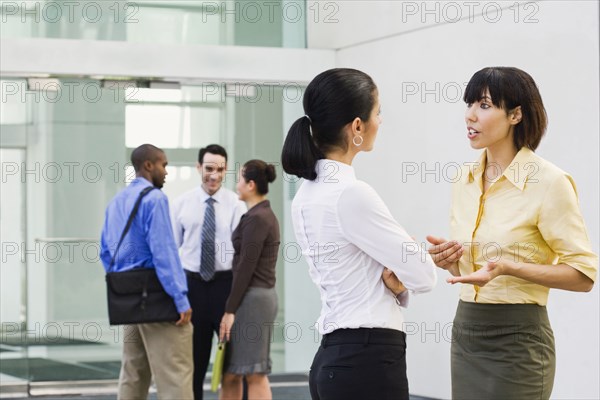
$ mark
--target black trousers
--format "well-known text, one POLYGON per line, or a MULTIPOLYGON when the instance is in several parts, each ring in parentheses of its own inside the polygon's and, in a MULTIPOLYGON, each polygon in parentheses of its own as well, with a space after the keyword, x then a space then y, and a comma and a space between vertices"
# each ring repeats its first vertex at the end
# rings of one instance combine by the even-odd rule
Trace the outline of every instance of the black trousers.
POLYGON ((309 376, 310 393, 313 400, 362 400, 367 399, 388 400, 400 400, 409 399, 405 352, 406 348, 405 333, 397 330, 378 328, 361 328, 359 329, 339 329, 329 334, 323 336, 320 347, 314 359, 309 376))
POLYGON ((194 376, 193 378, 194 396, 196 400, 203 400, 203 385, 210 358, 212 343, 214 333, 218 335, 220 323, 224 313, 225 304, 230 292, 232 283, 232 271, 216 272, 214 279, 208 282, 201 279, 198 273, 186 272, 188 285, 188 296, 192 309, 192 323, 194 328, 193 341, 194 376))

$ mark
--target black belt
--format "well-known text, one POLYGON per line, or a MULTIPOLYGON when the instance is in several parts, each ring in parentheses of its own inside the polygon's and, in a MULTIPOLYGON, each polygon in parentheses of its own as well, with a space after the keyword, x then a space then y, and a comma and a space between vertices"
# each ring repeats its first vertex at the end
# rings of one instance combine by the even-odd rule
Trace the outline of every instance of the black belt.
POLYGON ((203 279, 199 272, 195 272, 185 269, 185 273, 189 278, 194 279, 200 280, 204 282, 210 282, 219 280, 230 279, 233 277, 232 271, 231 270, 221 271, 216 271, 214 274, 213 278, 207 281, 208 280, 203 279))
POLYGON ((321 344, 324 347, 343 344, 373 344, 396 345, 404 346, 406 334, 400 330, 381 328, 360 328, 356 329, 338 329, 328 334, 325 334, 322 339, 321 344))

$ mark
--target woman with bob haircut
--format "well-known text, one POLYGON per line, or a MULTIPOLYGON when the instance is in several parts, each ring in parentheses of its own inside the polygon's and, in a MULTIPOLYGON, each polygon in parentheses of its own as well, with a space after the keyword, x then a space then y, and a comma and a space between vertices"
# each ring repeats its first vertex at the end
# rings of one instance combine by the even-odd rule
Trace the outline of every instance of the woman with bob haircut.
POLYGON ((451 355, 452 399, 549 399, 552 391, 555 371, 555 352, 553 332, 549 322, 546 307, 550 288, 584 292, 591 291, 597 275, 598 257, 593 252, 579 207, 576 186, 571 176, 534 153, 547 127, 546 112, 538 89, 532 77, 524 71, 509 67, 489 67, 479 71, 470 79, 465 92, 467 137, 472 148, 483 150, 478 161, 465 168, 460 180, 453 185, 451 213, 451 241, 429 236, 428 240, 433 244, 429 250, 437 266, 450 272, 449 284, 463 283, 454 322, 451 355))
POLYGON ((292 205, 292 219, 296 238, 308 262, 310 275, 320 292, 322 306, 316 329, 324 336, 310 369, 309 381, 311 397, 315 400, 342 399, 361 399, 396 400, 409 398, 405 354, 405 334, 402 330, 403 318, 399 305, 406 301, 406 289, 418 293, 430 291, 436 282, 435 266, 425 250, 421 250, 417 244, 395 220, 379 196, 368 184, 356 179, 352 161, 359 152, 372 150, 381 123, 378 90, 370 76, 358 70, 342 68, 325 71, 315 77, 306 88, 303 99, 305 115, 294 122, 286 137, 282 153, 282 164, 285 172, 305 179, 295 196, 292 205))

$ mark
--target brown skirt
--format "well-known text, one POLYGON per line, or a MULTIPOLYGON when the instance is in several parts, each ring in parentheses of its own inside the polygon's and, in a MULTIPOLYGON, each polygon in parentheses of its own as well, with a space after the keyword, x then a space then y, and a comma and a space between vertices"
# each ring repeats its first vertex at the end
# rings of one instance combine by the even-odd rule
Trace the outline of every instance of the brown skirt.
POLYGON ((452 332, 451 359, 452 398, 456 400, 471 399, 496 399, 500 400, 549 399, 552 391, 555 372, 555 351, 553 334, 547 314, 546 307, 533 304, 481 304, 459 301, 452 332))

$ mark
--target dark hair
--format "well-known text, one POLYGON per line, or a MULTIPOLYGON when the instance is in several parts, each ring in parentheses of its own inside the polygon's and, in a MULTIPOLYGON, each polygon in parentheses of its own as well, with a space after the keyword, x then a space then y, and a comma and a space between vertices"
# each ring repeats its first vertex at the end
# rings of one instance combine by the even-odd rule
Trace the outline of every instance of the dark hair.
POLYGON ((253 159, 245 163, 242 170, 242 175, 247 182, 254 181, 256 185, 258 194, 264 195, 268 193, 268 184, 274 181, 276 177, 275 166, 258 159, 253 159))
POLYGON ((201 164, 203 164, 203 159, 205 154, 208 153, 214 154, 216 155, 220 155, 224 157, 226 162, 227 162, 227 153, 225 149, 221 146, 217 144, 211 144, 199 150, 198 161, 201 164))
POLYGON ((538 146, 546 130, 547 124, 547 115, 537 85, 531 76, 522 70, 512 67, 487 67, 475 73, 467 85, 463 99, 468 104, 479 101, 488 89, 493 104, 497 107, 504 109, 507 114, 515 108, 521 106, 522 119, 515 127, 514 131, 513 142, 518 151, 524 146, 534 151, 538 146))
POLYGON ((153 145, 149 144, 143 144, 134 149, 131 155, 131 162, 133 166, 136 173, 140 171, 145 161, 149 161, 155 163, 158 159, 160 154, 165 152, 163 150, 153 145))
POLYGON ((347 145, 342 131, 343 127, 358 117, 364 121, 368 121, 376 100, 376 93, 377 87, 371 77, 363 72, 353 69, 339 68, 327 70, 321 73, 312 80, 304 92, 303 105, 306 116, 301 117, 292 124, 284 143, 282 153, 282 166, 286 173, 314 181, 317 176, 315 169, 316 160, 324 158, 324 154, 336 148, 347 149, 347 145))

